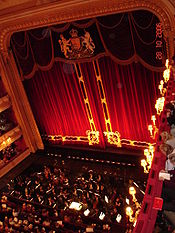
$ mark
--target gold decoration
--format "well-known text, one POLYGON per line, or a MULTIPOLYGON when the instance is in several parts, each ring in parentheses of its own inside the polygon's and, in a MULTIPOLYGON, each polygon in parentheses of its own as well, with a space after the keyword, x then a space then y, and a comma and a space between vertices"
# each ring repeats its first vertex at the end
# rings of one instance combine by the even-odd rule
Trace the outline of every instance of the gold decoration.
POLYGON ((152 115, 151 120, 153 121, 153 125, 149 124, 151 125, 148 125, 148 129, 150 133, 150 135, 154 140, 156 136, 156 135, 158 132, 158 128, 156 126, 156 116, 154 115, 152 115))
POLYGON ((169 81, 170 73, 170 69, 166 69, 163 73, 163 75, 165 83, 167 83, 169 81))
POLYGON ((145 167, 144 168, 144 172, 146 173, 149 173, 149 171, 151 167, 154 154, 154 146, 150 145, 149 148, 148 148, 144 150, 144 154, 146 158, 146 159, 141 160, 141 166, 145 167))
MULTIPOLYGON (((45 139, 49 140, 50 141, 54 141, 71 142, 71 141, 78 142, 89 143, 88 137, 86 136, 74 136, 68 135, 64 136, 60 135, 42 135, 42 138, 45 139)), ((135 141, 127 139, 120 139, 121 145, 132 146, 140 148, 148 148, 149 146, 153 146, 156 144, 152 144, 148 142, 140 141, 135 141)))
POLYGON ((111 145, 116 145, 117 147, 121 147, 122 146, 121 143, 120 137, 120 133, 116 131, 117 132, 104 132, 104 134, 107 138, 108 143, 113 144, 111 145))
POLYGON ((169 61, 170 60, 166 59, 166 64, 165 62, 166 69, 163 73, 163 75, 165 83, 167 83, 168 82, 170 77, 170 72, 169 61))
POLYGON ((129 187, 129 194, 132 195, 132 200, 134 204, 135 208, 135 210, 134 212, 130 206, 126 207, 126 214, 129 218, 129 221, 132 222, 134 227, 135 227, 138 215, 140 211, 141 207, 141 206, 137 200, 135 194, 136 196, 136 191, 134 187, 133 186, 129 187))
POLYGON ((88 135, 89 145, 98 144, 99 144, 99 131, 93 131, 87 130, 86 133, 88 135))
MULTIPOLYGON (((9 18, 9 14, 4 17, 1 23, 0 49, 6 51, 8 46, 7 42, 12 34, 13 33, 18 31, 22 31, 29 30, 34 28, 57 24, 65 22, 69 22, 83 19, 88 18, 110 14, 114 12, 116 13, 132 11, 142 8, 150 9, 154 14, 158 16, 162 24, 166 38, 169 33, 173 32, 174 26, 173 22, 174 19, 170 9, 167 4, 161 1, 157 1, 156 3, 151 0, 128 0, 118 1, 114 0, 106 1, 97 0, 90 3, 85 1, 81 1, 77 4, 72 3, 68 4, 66 1, 60 4, 57 0, 53 3, 51 7, 47 4, 40 6, 38 5, 35 10, 35 16, 30 9, 25 8, 21 14, 15 14, 12 12, 9 18)), ((173 41, 169 46, 167 56, 171 57, 173 53, 173 41), (169 53, 169 49, 172 50, 170 55, 169 53)), ((168 38, 167 47, 170 42, 168 38)))
POLYGON ((78 32, 76 29, 72 29, 69 34, 72 36, 67 41, 66 37, 65 39, 62 33, 60 36, 60 38, 59 43, 61 48, 61 52, 64 53, 65 58, 70 59, 76 59, 88 57, 92 56, 94 53, 95 45, 90 35, 90 33, 85 30, 84 36, 78 36, 78 32))
POLYGON ((165 99, 164 97, 161 97, 157 99, 156 102, 155 107, 157 111, 157 114, 160 115, 163 110, 165 99))
POLYGON ((167 89, 162 86, 164 86, 164 82, 165 81, 161 80, 159 86, 160 93, 163 97, 164 96, 167 90, 167 89))
POLYGON ((141 165, 144 169, 144 173, 148 173, 147 166, 147 161, 144 159, 141 160, 141 165))
POLYGON ((78 78, 79 84, 84 101, 86 111, 90 126, 92 132, 93 131, 97 131, 96 128, 93 117, 91 108, 87 92, 86 86, 84 80, 83 74, 82 73, 80 64, 74 64, 75 70, 78 78), (79 69, 79 73, 78 71, 79 69))
MULTIPOLYGON (((96 77, 97 84, 98 88, 99 95, 101 100, 102 110, 103 108, 104 121, 105 119, 106 132, 112 132, 110 133, 114 134, 112 131, 112 126, 111 124, 109 112, 106 98, 104 87, 102 80, 99 66, 98 61, 99 60, 95 60, 94 62, 93 60, 93 65, 96 77)), ((111 144, 113 144, 110 142, 112 142, 111 140, 107 141, 111 144)))
POLYGON ((151 119, 153 122, 154 127, 155 125, 156 119, 155 115, 152 115, 151 119))
POLYGON ((152 125, 148 125, 148 129, 150 132, 151 137, 153 134, 153 126, 152 125))

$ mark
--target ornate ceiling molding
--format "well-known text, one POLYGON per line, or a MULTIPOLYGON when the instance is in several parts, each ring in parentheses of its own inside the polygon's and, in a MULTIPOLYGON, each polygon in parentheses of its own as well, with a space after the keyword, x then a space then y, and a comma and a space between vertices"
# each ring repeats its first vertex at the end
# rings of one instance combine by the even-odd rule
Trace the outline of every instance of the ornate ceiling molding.
MULTIPOLYGON (((0 18, 0 52, 7 51, 10 44, 10 37, 14 32, 32 29, 49 25, 57 24, 99 16, 116 13, 126 12, 136 10, 142 10, 140 9, 148 10, 155 14, 159 18, 162 23, 163 28, 165 37, 174 36, 175 34, 175 20, 171 9, 161 0, 154 0, 156 1, 148 0, 105 0, 104 1, 98 0, 76 0, 74 1, 69 1, 69 3, 62 1, 53 3, 46 6, 37 6, 32 9, 27 9, 12 15, 6 17, 0 18)), ((173 49, 172 38, 168 44, 171 54, 173 49)))

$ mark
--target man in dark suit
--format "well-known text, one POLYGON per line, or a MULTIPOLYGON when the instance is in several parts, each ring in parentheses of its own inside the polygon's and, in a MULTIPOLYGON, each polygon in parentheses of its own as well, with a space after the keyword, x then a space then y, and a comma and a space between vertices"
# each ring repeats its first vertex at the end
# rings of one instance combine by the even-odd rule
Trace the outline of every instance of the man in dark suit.
POLYGON ((162 195, 161 195, 163 199, 163 205, 162 209, 164 210, 175 211, 175 170, 172 170, 167 172, 165 171, 161 171, 161 173, 169 174, 169 179, 164 178, 161 176, 158 177, 160 178, 158 179, 163 180, 162 195))

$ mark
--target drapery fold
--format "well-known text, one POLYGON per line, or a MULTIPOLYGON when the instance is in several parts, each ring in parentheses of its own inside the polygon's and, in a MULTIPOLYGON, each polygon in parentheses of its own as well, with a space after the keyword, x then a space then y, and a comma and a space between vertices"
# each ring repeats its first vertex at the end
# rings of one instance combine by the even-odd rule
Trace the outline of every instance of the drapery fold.
MULTIPOLYGON (((148 126, 151 122, 151 116, 156 114, 155 103, 158 96, 158 85, 162 77, 162 73, 149 71, 140 64, 136 62, 126 66, 117 65, 110 57, 104 57, 99 59, 99 66, 107 104, 111 126, 113 132, 118 131, 123 139, 132 140, 140 142, 155 142, 150 137, 148 126)), ((42 135, 83 136, 87 136, 86 132, 90 129, 90 121, 88 118, 85 104, 76 72, 74 66, 66 63, 59 62, 54 64, 50 71, 38 71, 32 79, 26 80, 23 83, 31 105, 37 124, 42 135)), ((87 62, 80 65, 83 78, 95 126, 100 136, 100 143, 93 146, 105 148, 110 146, 104 134, 106 128, 104 114, 97 84, 97 79, 92 62, 87 62)), ((76 142, 81 145, 82 141, 76 142)), ((69 144, 74 143, 70 141, 69 144)))
POLYGON ((162 32, 162 38, 157 38, 156 33, 156 24, 160 22, 157 17, 150 12, 141 10, 132 12, 105 16, 101 17, 58 25, 40 28, 22 32, 18 32, 12 35, 11 40, 11 45, 18 67, 22 79, 32 78, 37 70, 49 70, 53 65, 55 61, 60 61, 69 63, 80 62, 88 62, 103 56, 106 55, 110 57, 119 64, 126 65, 130 64, 133 62, 139 62, 147 68, 153 71, 162 72, 166 57, 166 45, 162 32), (91 54, 82 55, 81 53, 83 49, 88 50, 90 41, 88 37, 88 32, 95 46, 93 50, 89 50, 91 54), (73 49, 79 55, 74 57, 65 56, 64 50, 69 51, 73 49), (162 59, 156 59, 156 51, 162 52, 162 59), (161 40, 161 48, 156 48, 156 41, 161 40), (76 34, 71 34, 72 29, 78 32, 76 34), (61 41, 61 35, 64 39, 64 43, 61 41), (64 44, 62 49, 60 43, 64 44))
POLYGON ((34 78, 24 82, 25 89, 27 94, 35 117, 41 133, 49 135, 74 135, 79 135, 81 136, 86 135, 86 130, 90 129, 90 125, 88 120, 84 106, 84 102, 79 86, 78 80, 76 76, 75 71, 72 65, 68 65, 60 62, 55 64, 51 70, 46 72, 37 72, 34 78))
POLYGON ((140 141, 150 141, 150 135, 148 130, 148 126, 151 122, 151 116, 157 114, 154 106, 157 98, 158 98, 158 84, 162 76, 162 73, 153 72, 146 69, 139 63, 135 63, 125 66, 118 65, 114 62, 108 57, 103 57, 105 58, 99 59, 99 65, 101 73, 103 84, 104 82, 105 93, 107 93, 107 102, 113 131, 119 131, 121 135, 121 138, 123 138, 140 141))

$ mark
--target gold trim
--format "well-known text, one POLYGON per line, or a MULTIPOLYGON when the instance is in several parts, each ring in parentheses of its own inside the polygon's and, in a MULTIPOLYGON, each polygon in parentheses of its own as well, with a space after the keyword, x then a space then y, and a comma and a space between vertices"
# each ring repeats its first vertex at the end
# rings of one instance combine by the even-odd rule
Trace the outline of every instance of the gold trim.
POLYGON ((10 53, 5 53, 1 54, 0 58, 1 68, 1 75, 3 83, 11 99, 12 104, 15 115, 19 124, 21 128, 22 132, 26 145, 30 148, 31 152, 35 152, 38 149, 43 149, 44 147, 41 139, 40 134, 36 125, 31 108, 28 101, 24 88, 20 79, 14 59, 13 55, 11 51, 8 52, 10 53))
POLYGON ((106 136, 108 144, 116 145, 117 147, 121 147, 120 134, 118 131, 114 132, 112 132, 112 128, 110 118, 107 102, 105 93, 104 88, 103 82, 102 81, 101 74, 98 62, 98 60, 94 60, 93 62, 93 66, 96 78, 97 86, 98 86, 98 90, 100 98, 103 111, 104 121, 105 119, 106 132, 104 132, 105 137, 106 136))
POLYGON ((101 77, 98 61, 99 60, 95 60, 94 62, 93 60, 93 66, 96 78, 98 89, 98 90, 100 97, 102 107, 105 121, 106 131, 108 132, 112 132, 112 128, 111 124, 110 117, 108 109, 106 97, 103 84, 101 77), (95 64, 96 62, 96 66, 95 64), (105 110, 106 108, 106 112, 105 110))
POLYGON ((90 105, 88 96, 87 91, 84 80, 83 75, 81 69, 81 67, 79 63, 75 64, 74 62, 74 68, 75 66, 76 73, 79 83, 79 84, 83 98, 84 99, 85 107, 87 115, 87 116, 89 120, 91 131, 96 131, 96 127, 94 121, 91 108, 90 105), (78 71, 79 68, 79 73, 78 71))
MULTIPOLYGON (((109 14, 126 12, 136 10, 146 10, 150 11, 156 15, 160 20, 162 24, 165 35, 167 38, 173 31, 173 35, 175 35, 174 19, 174 15, 168 5, 163 0, 159 1, 145 0, 125 0, 121 1, 113 0, 107 0, 103 1, 99 0, 92 0, 90 1, 81 1, 77 2, 73 1, 68 4, 56 2, 50 5, 36 6, 35 9, 26 9, 21 12, 14 13, 1 18, 1 22, 0 27, 1 27, 0 46, 0 51, 7 51, 10 44, 10 38, 13 33, 19 31, 27 30, 40 27, 79 20, 92 17, 101 16, 109 14)), ((173 52, 173 45, 171 39, 167 44, 169 56, 167 57, 171 57, 173 52)))
MULTIPOLYGON (((75 136, 64 135, 66 136, 58 135, 42 135, 43 140, 54 141, 59 141, 64 143, 65 142, 78 142, 76 143, 83 142, 89 144, 89 141, 88 136, 75 136)), ((122 146, 124 145, 132 147, 143 148, 143 149, 147 148, 151 146, 155 146, 155 143, 151 143, 143 141, 137 141, 126 139, 122 138, 124 139, 120 139, 121 144, 122 146)))
POLYGON ((0 113, 11 107, 11 103, 8 95, 4 96, 1 98, 0 99, 0 113))
POLYGON ((99 131, 97 131, 94 121, 91 108, 89 101, 89 100, 86 87, 85 84, 82 72, 81 67, 79 63, 74 63, 74 68, 75 66, 76 73, 79 83, 79 84, 84 101, 86 111, 90 126, 91 130, 87 130, 86 133, 88 136, 89 145, 98 144, 99 144, 99 131))

